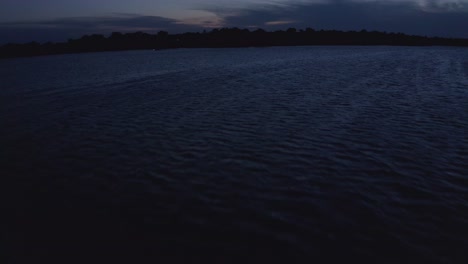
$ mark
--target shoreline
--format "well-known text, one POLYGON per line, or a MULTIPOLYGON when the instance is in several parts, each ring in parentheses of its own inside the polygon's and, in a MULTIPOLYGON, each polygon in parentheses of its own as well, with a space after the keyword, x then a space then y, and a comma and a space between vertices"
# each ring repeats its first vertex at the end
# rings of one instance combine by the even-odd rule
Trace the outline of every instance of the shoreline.
POLYGON ((407 46, 411 47, 416 46, 422 47, 429 46, 468 47, 468 39, 458 38, 448 38, 408 35, 401 33, 393 33, 366 30, 356 31, 316 30, 309 28, 299 31, 293 28, 283 31, 268 32, 260 29, 253 31, 247 29, 229 28, 215 29, 209 32, 173 34, 163 31, 156 34, 149 34, 141 32, 123 34, 116 31, 107 37, 103 35, 86 35, 78 39, 71 39, 66 42, 54 43, 41 43, 33 42, 22 44, 16 44, 12 43, 0 46, 0 59, 11 58, 83 53, 140 50, 163 50, 185 48, 240 48, 263 47, 312 46, 407 46))

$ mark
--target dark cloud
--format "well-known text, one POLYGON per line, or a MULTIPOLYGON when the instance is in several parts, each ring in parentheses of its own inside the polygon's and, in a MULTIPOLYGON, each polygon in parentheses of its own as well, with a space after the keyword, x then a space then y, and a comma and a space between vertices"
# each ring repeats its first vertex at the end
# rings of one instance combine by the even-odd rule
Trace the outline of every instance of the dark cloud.
POLYGON ((415 1, 401 0, 292 0, 271 2, 267 4, 263 1, 235 8, 216 5, 197 9, 216 15, 218 17, 200 17, 182 20, 171 19, 159 16, 145 16, 136 14, 116 13, 108 16, 64 18, 44 21, 22 22, 13 23, 9 22, 0 23, 0 45, 6 42, 51 41, 61 41, 71 38, 76 38, 86 34, 108 34, 113 31, 129 32, 142 31, 150 33, 165 30, 174 33, 190 31, 200 31, 203 27, 210 28, 219 26, 247 28, 260 27, 268 30, 281 29, 291 27, 302 28, 311 27, 319 29, 356 30, 364 29, 432 36, 455 37, 461 37, 468 38, 468 8, 466 2, 458 0, 421 0, 415 1))
POLYGON ((0 23, 0 40, 5 40, 2 42, 22 42, 37 41, 41 42, 48 41, 63 41, 69 38, 75 38, 80 37, 85 34, 108 34, 114 31, 127 32, 131 32, 142 31, 150 33, 154 33, 163 30, 174 32, 180 32, 201 30, 197 26, 182 24, 179 21, 167 18, 154 16, 145 16, 130 14, 116 14, 111 16, 95 17, 85 17, 65 18, 43 21, 0 23))
POLYGON ((451 4, 441 4, 437 1, 428 1, 422 6, 412 2, 404 2, 400 1, 388 2, 379 1, 369 2, 335 0, 324 3, 300 3, 283 6, 279 5, 263 8, 240 9, 236 11, 230 10, 226 12, 218 9, 208 10, 216 13, 223 18, 226 26, 232 26, 243 27, 256 26, 268 29, 275 29, 289 27, 296 27, 300 28, 311 27, 318 29, 357 30, 363 29, 406 33, 432 36, 455 37, 463 37, 468 38, 468 14, 464 6, 451 4))

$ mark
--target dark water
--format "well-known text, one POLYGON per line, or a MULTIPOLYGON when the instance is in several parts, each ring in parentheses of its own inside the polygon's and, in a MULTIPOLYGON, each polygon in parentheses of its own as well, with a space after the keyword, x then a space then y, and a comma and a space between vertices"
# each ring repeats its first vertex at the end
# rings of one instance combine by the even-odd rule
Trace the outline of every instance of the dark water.
POLYGON ((54 260, 96 260, 98 256, 109 260, 126 260, 130 263, 151 260, 234 262, 296 262, 375 261, 379 263, 468 263, 468 50, 455 48, 361 47, 282 47, 257 49, 219 49, 148 51, 53 56, 0 61, 0 155, 4 210, 2 236, 10 263, 36 263, 54 260))

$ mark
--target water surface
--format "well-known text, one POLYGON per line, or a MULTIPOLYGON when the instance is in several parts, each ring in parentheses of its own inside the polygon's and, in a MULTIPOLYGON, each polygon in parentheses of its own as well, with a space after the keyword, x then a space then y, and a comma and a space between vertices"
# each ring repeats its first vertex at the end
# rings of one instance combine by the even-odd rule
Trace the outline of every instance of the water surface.
POLYGON ((68 256, 101 255, 108 257, 137 259, 160 258, 193 260, 197 258, 238 262, 247 260, 264 261, 345 260, 374 261, 388 263, 468 263, 468 53, 466 49, 433 47, 276 47, 243 49, 212 49, 115 52, 0 60, 0 119, 1 171, 7 211, 5 235, 11 263, 56 259, 68 256))

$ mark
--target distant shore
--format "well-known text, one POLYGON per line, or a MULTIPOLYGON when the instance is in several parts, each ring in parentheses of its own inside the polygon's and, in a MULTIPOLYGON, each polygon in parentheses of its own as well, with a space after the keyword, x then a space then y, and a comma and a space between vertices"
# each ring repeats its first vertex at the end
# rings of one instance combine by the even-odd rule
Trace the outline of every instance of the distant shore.
POLYGON ((285 30, 270 32, 260 29, 252 31, 247 29, 231 28, 222 28, 200 33, 170 34, 162 30, 157 34, 149 34, 141 32, 123 34, 116 31, 107 37, 103 35, 86 35, 78 39, 71 39, 66 42, 56 43, 41 43, 34 42, 23 44, 7 44, 0 47, 0 58, 8 58, 77 53, 132 50, 157 50, 183 48, 224 48, 247 47, 292 46, 323 45, 339 45, 362 46, 387 45, 392 46, 449 46, 468 47, 468 39, 464 39, 418 36, 399 33, 391 33, 365 30, 357 31, 317 30, 310 28, 299 30, 292 28, 285 30))

